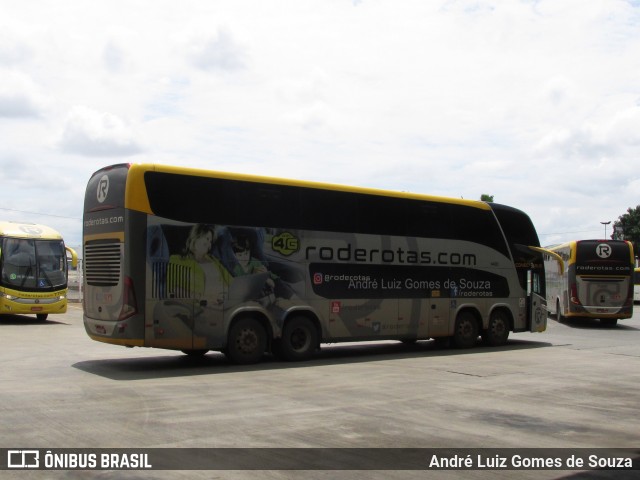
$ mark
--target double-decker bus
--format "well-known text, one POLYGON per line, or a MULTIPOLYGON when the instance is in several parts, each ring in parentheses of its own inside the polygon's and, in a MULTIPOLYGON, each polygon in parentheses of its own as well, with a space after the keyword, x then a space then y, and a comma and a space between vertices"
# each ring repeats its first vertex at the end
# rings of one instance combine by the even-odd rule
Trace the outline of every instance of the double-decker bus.
POLYGON ((65 246, 62 236, 52 228, 43 225, 2 221, 0 225, 0 314, 35 314, 39 320, 45 321, 49 314, 65 313, 67 308, 67 252, 73 265, 77 265, 77 256, 74 250, 65 246))
POLYGON ((549 251, 554 253, 562 258, 564 268, 558 268, 559 263, 550 254, 545 254, 546 275, 547 283, 546 287, 548 312, 559 320, 566 318, 598 318, 603 325, 615 326, 618 320, 631 318, 633 312, 634 256, 632 244, 628 241, 616 240, 593 240, 570 241, 560 245, 547 247, 549 251))
POLYGON ((460 347, 473 347, 480 336, 488 345, 505 345, 510 332, 540 332, 546 329, 545 281, 542 253, 533 223, 521 210, 492 203, 156 165, 122 164, 98 170, 89 180, 85 196, 83 226, 84 270, 84 326, 91 339, 116 345, 167 348, 199 356, 210 350, 223 352, 234 363, 254 363, 267 351, 287 360, 307 359, 324 343, 381 340, 415 341, 433 339, 460 347))

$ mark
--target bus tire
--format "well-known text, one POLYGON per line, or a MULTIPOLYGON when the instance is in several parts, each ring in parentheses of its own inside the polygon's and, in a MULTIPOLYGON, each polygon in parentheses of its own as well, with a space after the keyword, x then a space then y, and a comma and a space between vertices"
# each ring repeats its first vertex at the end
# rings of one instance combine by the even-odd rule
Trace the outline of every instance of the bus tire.
POLYGON ((483 343, 490 346, 501 346, 507 343, 510 330, 510 321, 508 316, 504 310, 495 310, 490 317, 488 327, 482 334, 483 343))
POLYGON ((251 317, 244 317, 234 322, 229 331, 228 338, 227 347, 224 353, 228 359, 237 364, 252 364, 260 361, 267 347, 267 334, 265 329, 261 323, 256 319, 251 317))
POLYGON ((311 357, 318 347, 318 331, 312 320, 304 316, 295 316, 285 323, 282 333, 282 337, 277 344, 277 356, 288 361, 298 361, 305 360, 311 357))
POLYGON ((42 322, 47 320, 48 316, 48 314, 44 313, 46 314, 37 314, 36 317, 38 321, 42 321, 42 322))
POLYGON ((452 339, 453 345, 457 348, 471 348, 476 345, 479 332, 477 319, 476 319, 475 315, 468 311, 464 311, 459 313, 456 319, 454 333, 452 339))

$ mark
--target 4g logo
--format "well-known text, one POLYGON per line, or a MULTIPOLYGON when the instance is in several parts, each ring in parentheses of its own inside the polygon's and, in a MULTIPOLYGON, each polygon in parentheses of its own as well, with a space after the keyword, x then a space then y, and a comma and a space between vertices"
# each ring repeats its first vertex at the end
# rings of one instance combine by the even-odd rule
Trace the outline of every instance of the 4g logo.
POLYGON ((283 255, 288 256, 300 250, 300 243, 299 239, 292 234, 288 232, 284 232, 272 238, 272 249, 277 252, 283 255))

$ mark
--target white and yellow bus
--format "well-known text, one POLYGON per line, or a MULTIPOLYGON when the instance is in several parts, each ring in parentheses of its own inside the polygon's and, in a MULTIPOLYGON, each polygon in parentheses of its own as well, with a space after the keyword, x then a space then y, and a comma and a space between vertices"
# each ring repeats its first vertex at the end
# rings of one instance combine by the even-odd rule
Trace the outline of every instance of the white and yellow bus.
POLYGON ((74 250, 65 246, 62 236, 52 228, 43 225, 0 221, 0 314, 35 314, 39 320, 46 320, 49 314, 65 313, 67 308, 67 252, 74 266, 77 262, 77 256, 74 250))
POLYGON ((83 222, 84 274, 84 325, 91 339, 116 345, 166 348, 196 354, 222 350, 233 363, 257 363, 266 351, 288 360, 306 359, 324 343, 352 341, 397 340, 405 342, 432 339, 462 347, 473 347, 480 336, 488 345, 505 345, 510 332, 542 332, 546 327, 543 258, 534 226, 526 214, 511 207, 483 202, 156 165, 121 164, 101 169, 90 178, 86 191, 83 222))
POLYGON ((576 240, 547 248, 562 258, 564 268, 558 268, 559 264, 553 256, 545 254, 547 282, 546 288, 548 309, 549 313, 556 316, 559 321, 565 318, 598 318, 603 325, 614 326, 618 320, 631 318, 633 313, 634 255, 632 244, 628 241, 616 240, 576 240))

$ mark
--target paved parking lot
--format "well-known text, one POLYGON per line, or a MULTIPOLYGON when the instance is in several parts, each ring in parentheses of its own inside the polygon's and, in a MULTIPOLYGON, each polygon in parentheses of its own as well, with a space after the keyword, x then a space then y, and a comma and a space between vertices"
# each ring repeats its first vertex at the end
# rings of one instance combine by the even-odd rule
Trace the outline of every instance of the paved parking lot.
MULTIPOLYGON (((609 448, 640 449, 640 314, 612 329, 602 328, 597 321, 559 323, 551 319, 545 334, 513 333, 507 346, 498 348, 479 347, 465 351, 437 349, 431 341, 409 346, 394 342, 326 346, 313 360, 301 363, 282 363, 266 358, 264 363, 250 367, 230 365, 221 354, 211 353, 196 362, 177 352, 147 349, 130 349, 93 342, 84 333, 80 304, 73 304, 68 313, 41 323, 30 317, 0 317, 0 412, 1 448, 229 448, 609 448)), ((543 470, 493 471, 231 471, 48 472, 0 471, 2 478, 274 478, 532 478, 635 478, 635 472, 580 472, 543 470)))

